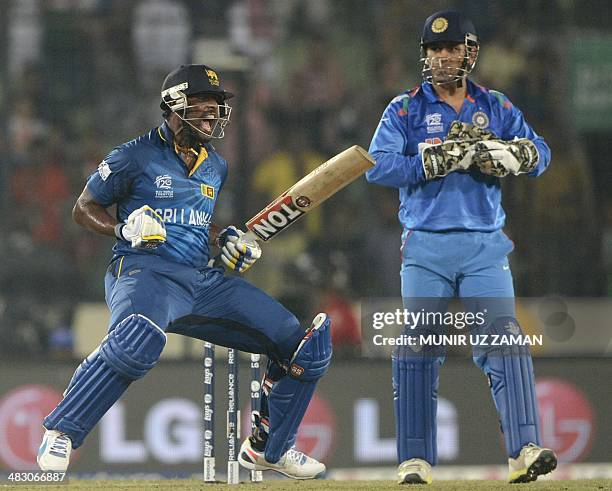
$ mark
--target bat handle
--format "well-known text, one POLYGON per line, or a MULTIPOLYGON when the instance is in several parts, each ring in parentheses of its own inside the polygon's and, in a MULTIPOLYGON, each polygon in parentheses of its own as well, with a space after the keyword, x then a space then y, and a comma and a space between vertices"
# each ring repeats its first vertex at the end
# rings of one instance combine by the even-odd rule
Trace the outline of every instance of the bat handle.
POLYGON ((240 238, 244 241, 248 243, 256 243, 259 239, 259 238, 255 233, 250 230, 246 230, 248 231, 240 238))

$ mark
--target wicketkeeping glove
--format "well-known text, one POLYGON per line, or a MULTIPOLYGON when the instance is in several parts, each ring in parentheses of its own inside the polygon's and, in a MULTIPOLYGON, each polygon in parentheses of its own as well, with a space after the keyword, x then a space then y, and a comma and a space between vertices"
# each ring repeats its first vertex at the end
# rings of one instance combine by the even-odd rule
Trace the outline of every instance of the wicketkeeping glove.
POLYGON ((510 141, 506 141, 494 140, 478 142, 475 146, 475 153, 472 159, 474 166, 479 169, 482 173, 499 177, 503 177, 509 174, 517 175, 531 172, 536 168, 539 158, 538 152, 534 143, 530 139, 523 138, 510 141))
POLYGON ((262 251, 259 245, 256 241, 248 242, 242 239, 245 233, 234 226, 229 226, 221 231, 217 238, 217 244, 221 251, 221 261, 230 269, 242 273, 246 271, 261 257, 262 251))
POLYGON ((153 249, 157 247, 166 240, 166 232, 164 222, 160 215, 153 210, 150 206, 146 205, 132 212, 124 223, 120 223, 115 226, 115 235, 120 239, 130 242, 132 247, 136 248, 153 249))
POLYGON ((466 141, 476 142, 486 140, 497 139, 496 135, 490 131, 479 127, 473 124, 456 120, 452 122, 445 140, 466 141))
POLYGON ((422 159, 422 163, 426 179, 432 179, 445 176, 452 172, 459 170, 467 170, 471 164, 472 158, 474 154, 474 142, 449 140, 439 144, 419 143, 418 149, 422 159))

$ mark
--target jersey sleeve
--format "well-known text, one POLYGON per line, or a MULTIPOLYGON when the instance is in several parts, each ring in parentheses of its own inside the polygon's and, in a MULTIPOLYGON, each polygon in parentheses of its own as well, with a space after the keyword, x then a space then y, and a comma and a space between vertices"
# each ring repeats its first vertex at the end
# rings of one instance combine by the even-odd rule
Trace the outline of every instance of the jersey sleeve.
POLYGON ((375 166, 367 171, 366 178, 369 182, 391 187, 399 188, 420 182, 425 181, 425 177, 420 155, 405 155, 410 139, 409 130, 407 124, 400 118, 406 118, 409 96, 405 95, 394 99, 387 107, 375 132, 369 148, 369 152, 375 160, 375 166))
POLYGON ((534 176, 538 176, 544 172, 549 166, 551 158, 551 152, 549 147, 543 138, 537 134, 527 122, 523 114, 517 107, 513 105, 505 95, 498 93, 503 99, 502 109, 503 113, 503 129, 501 137, 504 140, 511 140, 515 138, 526 138, 532 141, 537 148, 539 157, 537 167, 527 175, 534 176))
POLYGON ((89 176, 86 187, 98 203, 105 206, 118 202, 129 194, 130 189, 133 179, 139 174, 139 168, 136 161, 131 157, 129 151, 124 147, 117 147, 106 157, 102 161, 98 166, 97 170, 89 176))

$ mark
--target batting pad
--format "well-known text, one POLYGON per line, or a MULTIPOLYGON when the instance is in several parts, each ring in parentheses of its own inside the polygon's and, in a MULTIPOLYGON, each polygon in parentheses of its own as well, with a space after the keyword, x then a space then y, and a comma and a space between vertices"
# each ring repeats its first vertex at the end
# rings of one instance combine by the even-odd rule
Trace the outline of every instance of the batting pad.
POLYGON ((45 428, 58 430, 68 434, 71 439, 73 448, 78 448, 91 430, 108 410, 125 391, 132 381, 143 376, 157 361, 165 344, 166 336, 164 332, 145 317, 133 314, 120 323, 116 327, 104 340, 99 349, 93 352, 78 368, 62 400, 52 413, 45 418, 44 423, 45 428))
POLYGON ((312 327, 300 345, 291 361, 288 374, 273 385, 268 397, 269 422, 270 430, 265 449, 265 457, 268 462, 276 463, 281 457, 295 442, 297 431, 306 411, 316 387, 316 383, 327 371, 331 362, 332 350, 330 319, 324 314, 320 314, 314 319, 312 327))
POLYGON ((438 380, 438 370, 439 364, 434 357, 426 356, 411 356, 410 348, 402 347, 394 353, 392 359, 394 401, 398 463, 413 458, 420 458, 435 466, 437 462, 437 449, 436 440, 437 430, 436 423, 438 380))

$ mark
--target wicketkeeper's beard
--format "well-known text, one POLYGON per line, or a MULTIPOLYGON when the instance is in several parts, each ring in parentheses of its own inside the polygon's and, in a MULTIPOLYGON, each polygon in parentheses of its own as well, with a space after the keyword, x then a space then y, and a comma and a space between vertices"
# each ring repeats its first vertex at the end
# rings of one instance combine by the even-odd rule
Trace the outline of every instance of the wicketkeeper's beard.
POLYGON ((440 67, 432 68, 432 83, 436 85, 452 85, 456 84, 460 75, 460 71, 458 67, 446 66, 440 67))
POLYGON ((433 77, 433 84, 438 86, 445 87, 461 87, 463 82, 462 79, 458 79, 454 76, 447 76, 443 77, 433 77))

